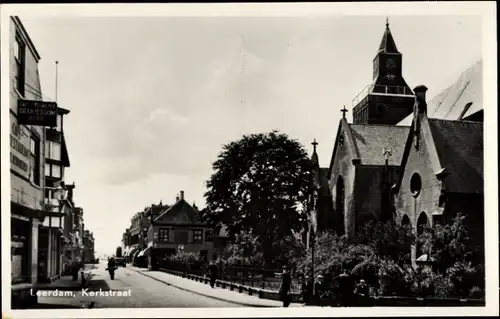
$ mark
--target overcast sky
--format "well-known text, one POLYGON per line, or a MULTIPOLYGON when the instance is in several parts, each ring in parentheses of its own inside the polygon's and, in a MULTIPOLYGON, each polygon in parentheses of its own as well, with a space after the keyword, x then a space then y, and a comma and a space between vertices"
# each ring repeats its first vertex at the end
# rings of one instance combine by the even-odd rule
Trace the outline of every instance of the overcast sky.
MULTIPOLYGON (((350 110, 353 97, 372 81, 372 63, 385 28, 386 16, 359 16, 300 18, 269 17, 265 18, 168 17, 162 18, 37 18, 20 16, 42 58, 39 65, 43 94, 50 99, 55 99, 55 60, 59 60, 59 77, 58 100, 60 106, 71 110, 64 127, 71 165, 66 174, 66 182, 76 182, 75 199, 77 205, 83 207, 86 227, 95 233, 97 252, 112 252, 120 243, 121 237, 133 214, 154 203, 173 203, 178 192, 183 189, 187 200, 203 207, 205 183, 212 173, 211 166, 222 146, 246 133, 264 132, 277 129, 300 141, 310 153, 312 139, 317 138, 321 166, 328 166, 343 104, 350 110)), ((468 67, 481 58, 481 21, 479 17, 456 16, 390 16, 390 26, 398 48, 403 55, 403 74, 409 86, 427 85, 429 99, 448 86, 468 67)))

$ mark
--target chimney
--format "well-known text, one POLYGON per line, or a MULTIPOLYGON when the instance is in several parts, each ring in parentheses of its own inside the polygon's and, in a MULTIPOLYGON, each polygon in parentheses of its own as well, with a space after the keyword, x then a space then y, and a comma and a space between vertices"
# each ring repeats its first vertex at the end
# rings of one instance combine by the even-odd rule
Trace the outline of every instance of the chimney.
POLYGON ((176 197, 176 201, 177 203, 180 199, 179 194, 177 194, 176 197))
POLYGON ((426 97, 426 91, 429 89, 423 85, 420 85, 414 88, 415 96, 415 107, 414 112, 415 110, 417 114, 426 114, 427 110, 426 97))
POLYGON ((413 126, 414 131, 415 135, 415 146, 418 150, 420 142, 420 122, 419 117, 422 113, 426 115, 427 110, 426 97, 426 92, 428 89, 424 85, 420 85, 414 88, 415 98, 414 108, 413 113, 414 113, 413 126))
POLYGON ((184 200, 184 192, 182 189, 180 192, 180 200, 184 200))

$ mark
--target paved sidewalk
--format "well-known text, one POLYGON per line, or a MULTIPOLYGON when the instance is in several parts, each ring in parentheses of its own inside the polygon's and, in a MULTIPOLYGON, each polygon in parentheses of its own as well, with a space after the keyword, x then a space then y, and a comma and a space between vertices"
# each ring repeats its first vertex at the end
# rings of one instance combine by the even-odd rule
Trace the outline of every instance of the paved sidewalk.
MULTIPOLYGON (((282 307, 282 302, 268 299, 262 299, 257 296, 253 296, 235 291, 218 287, 213 288, 207 284, 169 274, 161 271, 151 271, 147 269, 133 266, 127 266, 127 268, 148 277, 183 290, 198 294, 207 297, 251 307, 282 307)), ((289 307, 302 307, 304 304, 292 303, 289 307)))

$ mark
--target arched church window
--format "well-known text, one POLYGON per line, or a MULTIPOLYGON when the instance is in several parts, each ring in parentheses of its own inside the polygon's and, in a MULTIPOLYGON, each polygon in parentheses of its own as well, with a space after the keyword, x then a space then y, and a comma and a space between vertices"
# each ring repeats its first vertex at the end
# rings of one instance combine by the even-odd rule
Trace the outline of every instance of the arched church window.
POLYGON ((418 218, 417 223, 417 233, 418 235, 422 234, 427 227, 429 227, 429 221, 427 216, 425 212, 421 212, 421 213, 418 218))
POLYGON ((336 189, 336 213, 338 217, 338 221, 339 221, 337 229, 339 233, 341 235, 345 233, 345 213, 344 209, 345 205, 345 188, 344 181, 342 177, 343 176, 339 176, 337 180, 336 189))
POLYGON ((403 228, 410 227, 411 227, 411 223, 409 218, 408 215, 405 214, 402 219, 401 226, 405 227, 403 228))

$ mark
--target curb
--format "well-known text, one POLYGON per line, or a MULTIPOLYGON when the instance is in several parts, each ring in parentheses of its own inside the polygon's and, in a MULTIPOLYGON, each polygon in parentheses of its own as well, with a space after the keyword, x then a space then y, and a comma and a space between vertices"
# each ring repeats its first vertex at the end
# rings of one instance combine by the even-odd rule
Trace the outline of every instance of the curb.
POLYGON ((232 301, 222 298, 207 294, 201 293, 197 291, 190 289, 185 288, 178 285, 175 285, 167 282, 146 274, 143 272, 131 268, 127 268, 138 273, 162 283, 166 284, 166 285, 175 287, 181 290, 193 293, 221 301, 237 304, 249 307, 259 307, 270 308, 274 308, 275 306, 262 305, 258 305, 236 301, 232 301))

